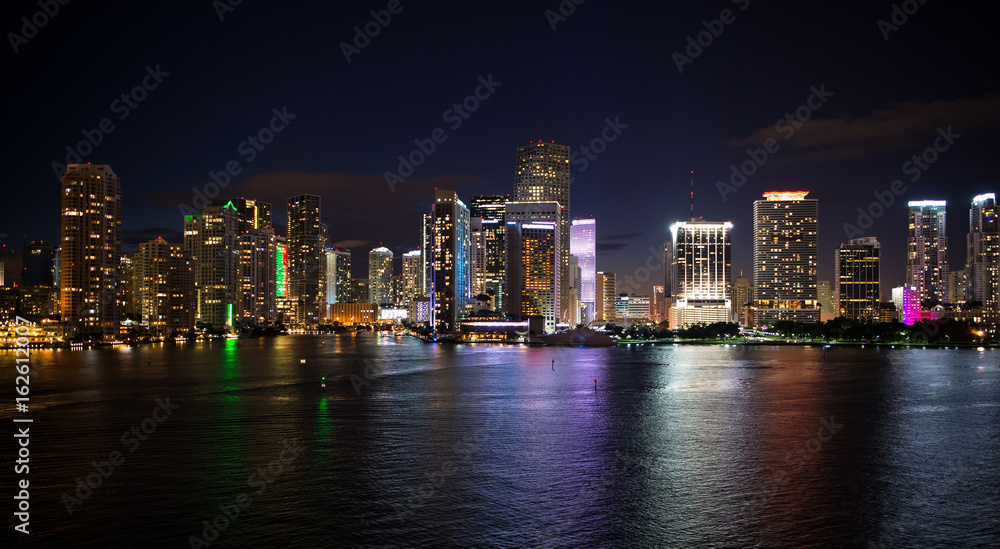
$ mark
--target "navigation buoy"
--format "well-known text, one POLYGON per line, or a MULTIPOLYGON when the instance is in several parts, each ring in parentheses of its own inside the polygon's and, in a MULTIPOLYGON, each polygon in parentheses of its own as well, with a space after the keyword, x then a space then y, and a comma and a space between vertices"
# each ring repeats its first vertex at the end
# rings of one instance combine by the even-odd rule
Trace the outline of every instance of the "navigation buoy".
POLYGON ((552 363, 552 369, 554 372, 554 362, 555 362, 553 358, 552 363))
POLYGON ((595 386, 595 393, 597 389, 597 379, 594 380, 595 386))
POLYGON ((306 363, 306 359, 302 358, 304 359, 300 359, 300 364, 304 364, 306 363))
POLYGON ((324 393, 326 385, 325 382, 325 377, 324 375, 321 379, 321 388, 324 393))

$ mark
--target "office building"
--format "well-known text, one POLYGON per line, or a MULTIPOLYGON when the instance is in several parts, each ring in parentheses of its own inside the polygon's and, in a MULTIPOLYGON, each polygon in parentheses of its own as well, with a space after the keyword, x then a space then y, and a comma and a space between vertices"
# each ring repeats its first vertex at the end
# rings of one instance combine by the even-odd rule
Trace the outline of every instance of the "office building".
POLYGON ((321 222, 321 198, 317 195, 305 194, 291 197, 287 200, 288 210, 288 228, 287 245, 289 261, 288 278, 288 290, 289 298, 296 302, 296 323, 304 325, 317 325, 323 320, 326 300, 325 285, 325 266, 324 259, 326 246, 325 227, 321 222))
POLYGON ((920 291, 915 287, 895 287, 891 292, 892 302, 895 308, 896 318, 905 325, 912 325, 921 320, 921 300, 920 291))
POLYGON ((193 260, 196 297, 195 320, 218 330, 233 326, 237 296, 238 258, 237 235, 237 213, 232 203, 224 206, 212 205, 199 212, 185 216, 184 235, 184 248, 193 260))
POLYGON ((432 324, 438 332, 456 332, 459 328, 458 321, 470 296, 470 223, 469 210, 454 191, 446 190, 435 190, 435 202, 432 207, 433 220, 432 231, 433 246, 431 252, 432 277, 430 294, 433 302, 432 324))
POLYGON ((510 195, 485 195, 472 198, 470 202, 470 217, 474 219, 479 218, 479 236, 480 256, 477 260, 477 286, 485 293, 493 298, 495 307, 499 308, 504 301, 503 293, 505 274, 505 204, 510 201, 510 195))
POLYGON ((733 317, 733 321, 742 325, 746 326, 747 317, 746 312, 748 307, 752 306, 752 287, 749 278, 741 275, 737 277, 733 286, 733 297, 732 301, 734 313, 733 317))
POLYGON ((595 320, 599 322, 604 322, 609 323, 616 320, 615 306, 617 294, 616 277, 615 273, 597 272, 595 276, 595 320))
POLYGON ((532 316, 543 316, 546 333, 554 331, 557 320, 559 301, 558 243, 559 239, 559 228, 556 222, 529 222, 511 221, 509 215, 505 232, 507 261, 506 276, 507 313, 517 319, 524 320, 532 316))
POLYGON ((61 280, 61 312, 68 334, 91 338, 117 339, 120 313, 118 300, 119 264, 122 253, 122 193, 119 179, 108 165, 82 164, 70 164, 62 179, 61 194, 61 280))
POLYGON ((327 248, 325 257, 326 263, 326 298, 327 306, 337 303, 347 303, 352 301, 351 281, 352 279, 351 252, 345 249, 327 248))
POLYGON ((236 318, 244 328, 273 326, 277 323, 277 238, 272 228, 247 228, 237 236, 237 283, 236 318))
POLYGON ((967 286, 966 285, 966 270, 949 271, 949 281, 948 285, 949 293, 949 298, 948 303, 957 305, 966 303, 967 286))
POLYGON ((866 323, 879 322, 881 297, 880 288, 880 246, 875 237, 852 239, 838 248, 835 257, 835 293, 838 316, 844 316, 850 319, 866 323))
POLYGON ((580 274, 580 283, 578 297, 579 302, 584 313, 580 321, 588 325, 594 318, 596 303, 596 221, 592 219, 578 219, 572 221, 570 229, 570 255, 578 259, 580 274))
POLYGON ((754 223, 754 323, 758 326, 771 326, 777 321, 819 322, 819 314, 817 290, 818 200, 805 198, 809 191, 763 192, 764 200, 756 200, 753 205, 754 223))
POLYGON ((671 248, 673 252, 671 260, 673 295, 670 306, 669 319, 671 328, 682 328, 692 325, 731 321, 732 312, 730 280, 731 272, 731 222, 712 222, 699 219, 692 219, 685 222, 677 222, 671 225, 671 248))
POLYGON ((905 286, 917 288, 922 300, 944 302, 948 296, 948 271, 946 225, 946 201, 925 201, 909 201, 907 266, 905 286))
POLYGON ((54 261, 54 251, 51 243, 43 241, 34 241, 25 245, 23 252, 23 285, 28 287, 41 286, 51 286, 53 281, 54 261))
POLYGON ((408 311, 408 317, 413 320, 416 315, 414 307, 415 299, 422 296, 423 279, 422 266, 422 255, 421 250, 415 250, 404 253, 402 258, 401 303, 408 311))
POLYGON ((570 231, 570 147, 552 142, 534 141, 517 149, 514 188, 514 200, 521 202, 557 202, 561 205, 558 223, 560 248, 558 252, 559 266, 556 270, 560 275, 559 287, 560 303, 557 313, 557 319, 568 313, 568 267, 570 231))

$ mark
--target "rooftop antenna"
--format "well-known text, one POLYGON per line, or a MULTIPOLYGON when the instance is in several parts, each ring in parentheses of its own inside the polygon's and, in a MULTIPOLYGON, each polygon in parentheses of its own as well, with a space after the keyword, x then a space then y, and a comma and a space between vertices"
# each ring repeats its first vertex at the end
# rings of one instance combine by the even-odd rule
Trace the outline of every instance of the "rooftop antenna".
POLYGON ((691 171, 690 195, 690 218, 693 222, 694 218, 694 214, 693 201, 694 193, 693 178, 694 170, 691 171))

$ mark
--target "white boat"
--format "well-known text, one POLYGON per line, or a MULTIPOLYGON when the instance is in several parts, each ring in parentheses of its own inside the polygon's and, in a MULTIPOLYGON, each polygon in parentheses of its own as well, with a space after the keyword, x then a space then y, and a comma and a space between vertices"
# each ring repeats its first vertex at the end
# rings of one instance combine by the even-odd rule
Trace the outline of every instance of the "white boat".
POLYGON ((614 346, 618 344, 613 338, 603 333, 591 330, 588 326, 575 329, 565 330, 537 336, 541 340, 547 345, 586 346, 614 346))

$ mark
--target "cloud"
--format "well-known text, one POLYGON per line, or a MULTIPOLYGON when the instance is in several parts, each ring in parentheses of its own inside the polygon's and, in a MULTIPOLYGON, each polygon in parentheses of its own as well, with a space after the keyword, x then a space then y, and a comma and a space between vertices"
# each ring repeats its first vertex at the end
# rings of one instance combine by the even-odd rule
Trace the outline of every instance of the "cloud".
POLYGON ((624 233, 612 235, 608 235, 603 238, 606 240, 630 240, 637 237, 645 235, 643 234, 645 233, 634 232, 630 233, 624 233))
POLYGON ((626 249, 628 246, 628 244, 622 243, 597 243, 595 247, 597 254, 603 254, 620 251, 626 249))
POLYGON ((360 248, 369 245, 371 241, 367 240, 343 240, 334 243, 334 246, 341 249, 347 249, 360 248))
POLYGON ((1000 94, 988 93, 979 97, 927 102, 909 101, 894 103, 865 115, 841 114, 831 118, 815 118, 805 123, 785 142, 789 131, 779 132, 772 126, 761 129, 746 137, 731 141, 727 145, 739 147, 759 146, 768 138, 775 138, 783 148, 788 147, 794 151, 791 156, 781 153, 782 157, 774 160, 774 164, 808 164, 858 158, 892 150, 924 148, 932 143, 938 129, 951 127, 954 132, 961 134, 968 131, 1000 128, 1000 94))

